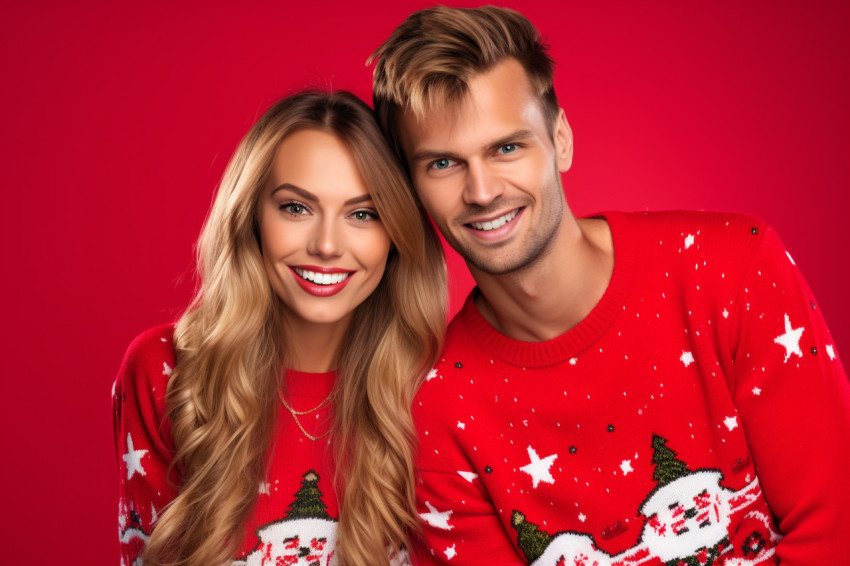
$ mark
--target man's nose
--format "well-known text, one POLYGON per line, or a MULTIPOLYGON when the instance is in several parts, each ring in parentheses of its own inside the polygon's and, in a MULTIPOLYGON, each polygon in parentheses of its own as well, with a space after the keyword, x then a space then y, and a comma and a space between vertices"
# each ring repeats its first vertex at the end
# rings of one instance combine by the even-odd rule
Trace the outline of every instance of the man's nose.
POLYGON ((491 169, 487 164, 476 160, 471 160, 467 165, 467 172, 464 190, 464 201, 468 204, 476 204, 482 206, 487 206, 504 193, 504 183, 491 169))

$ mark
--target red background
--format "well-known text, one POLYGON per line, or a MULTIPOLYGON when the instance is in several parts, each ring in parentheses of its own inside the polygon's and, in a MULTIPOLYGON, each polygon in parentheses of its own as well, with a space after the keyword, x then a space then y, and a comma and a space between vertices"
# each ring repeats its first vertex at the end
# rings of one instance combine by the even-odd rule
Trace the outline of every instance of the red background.
MULTIPOLYGON (((0 112, 2 116, 2 365, 2 547, 7 559, 32 564, 108 564, 117 562, 116 524, 117 468, 111 434, 110 387, 127 343, 143 329, 176 317, 193 289, 192 248, 224 165, 249 125, 274 99, 305 86, 346 88, 368 99, 371 79, 363 60, 410 11, 426 3, 279 2, 256 3, 6 2, 0 10, 0 112)), ((787 1, 687 3, 671 0, 652 2, 507 2, 525 13, 549 38, 557 67, 556 89, 575 133, 575 166, 564 178, 568 201, 578 215, 613 208, 628 210, 688 208, 753 212, 775 225, 819 299, 840 353, 850 353, 849 287, 850 91, 850 3, 787 1)), ((469 288, 469 277, 452 258, 454 308, 469 288)))

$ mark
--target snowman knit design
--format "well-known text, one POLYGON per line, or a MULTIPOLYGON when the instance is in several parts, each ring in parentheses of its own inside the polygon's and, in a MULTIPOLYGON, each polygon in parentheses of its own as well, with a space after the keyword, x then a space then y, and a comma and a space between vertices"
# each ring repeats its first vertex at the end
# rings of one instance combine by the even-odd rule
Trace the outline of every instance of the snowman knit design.
POLYGON ((850 385, 815 300, 793 261, 770 226, 750 216, 714 213, 605 213, 612 231, 615 265, 610 282, 601 300, 579 324, 555 339, 536 343, 513 340, 497 332, 477 311, 474 290, 450 326, 443 355, 414 399, 413 411, 419 437, 417 502, 425 536, 413 551, 414 564, 533 564, 537 566, 738 566, 836 564, 850 561, 845 541, 850 539, 850 492, 844 482, 850 459, 850 385))
POLYGON ((720 483, 723 474, 716 470, 698 470, 691 473, 676 457, 676 453, 667 447, 665 438, 654 435, 653 441, 656 487, 640 507, 640 514, 646 520, 639 544, 613 557, 598 548, 590 535, 561 532, 551 536, 542 531, 517 510, 512 513, 512 527, 517 530, 517 544, 532 565, 575 564, 618 566, 710 566, 721 561, 725 564, 759 564, 774 556, 775 546, 782 538, 775 530, 756 478, 739 491, 726 490, 720 483), (737 526, 734 533, 734 542, 730 541, 729 526, 734 522, 737 526))
MULTIPOLYGON (((166 325, 149 330, 138 337, 129 348, 113 388, 113 410, 120 479, 119 510, 119 537, 122 566, 141 565, 140 555, 163 509, 176 497, 180 479, 176 471, 168 478, 168 468, 174 453, 169 421, 165 412, 165 397, 167 382, 176 364, 172 325, 166 325)), ((258 487, 258 503, 247 520, 245 541, 233 565, 246 566, 324 566, 332 564, 335 552, 338 509, 336 494, 328 479, 333 477, 332 449, 326 437, 312 442, 300 431, 287 410, 280 405, 279 409, 277 433, 269 459, 268 476, 258 487)), ((331 391, 335 376, 334 372, 318 374, 288 370, 285 377, 287 400, 297 409, 316 407, 331 391)), ((301 419, 302 425, 313 434, 322 434, 331 424, 333 406, 329 403, 301 419)))

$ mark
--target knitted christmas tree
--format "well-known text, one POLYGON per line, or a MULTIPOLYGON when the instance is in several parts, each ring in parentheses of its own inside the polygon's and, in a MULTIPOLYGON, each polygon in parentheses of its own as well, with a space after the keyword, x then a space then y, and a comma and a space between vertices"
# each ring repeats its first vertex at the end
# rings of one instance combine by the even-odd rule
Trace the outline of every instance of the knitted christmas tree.
POLYGON ((294 519, 313 518, 333 520, 327 512, 327 508, 322 499, 323 495, 318 486, 319 476, 315 471, 311 469, 302 476, 302 481, 301 486, 295 495, 295 499, 289 507, 287 514, 287 520, 294 519))
POLYGON ((512 526, 518 533, 518 545, 526 556, 529 563, 533 562, 541 556, 554 537, 540 530, 537 524, 529 522, 521 512, 514 510, 511 517, 511 522, 512 526))
POLYGON ((652 462, 656 467, 653 473, 653 478, 657 483, 659 488, 673 481, 690 473, 685 463, 677 458, 678 453, 674 451, 666 446, 667 440, 657 434, 653 434, 652 444, 653 450, 652 462))

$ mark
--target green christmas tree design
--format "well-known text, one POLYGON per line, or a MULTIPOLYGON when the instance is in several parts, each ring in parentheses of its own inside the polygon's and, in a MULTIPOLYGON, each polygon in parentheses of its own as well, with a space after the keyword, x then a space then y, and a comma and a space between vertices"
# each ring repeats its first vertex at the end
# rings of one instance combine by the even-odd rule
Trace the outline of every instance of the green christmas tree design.
POLYGON ((537 525, 526 520, 525 516, 521 512, 514 510, 511 516, 511 525, 518 533, 517 539, 519 548, 524 552, 529 563, 533 562, 541 556, 554 537, 539 529, 537 525))
POLYGON ((315 471, 311 469, 302 476, 301 486, 295 495, 295 499, 289 507, 287 514, 287 520, 309 518, 315 518, 333 520, 327 512, 327 508, 322 499, 323 495, 317 485, 320 477, 315 471))
POLYGON ((653 473, 653 478, 657 483, 659 488, 679 478, 691 473, 684 462, 675 457, 679 454, 666 446, 667 440, 657 434, 653 434, 652 444, 653 452, 652 462, 657 466, 653 473))

